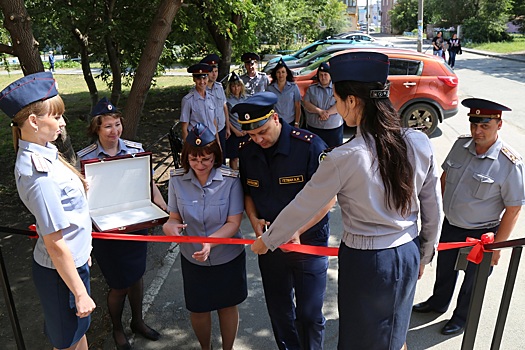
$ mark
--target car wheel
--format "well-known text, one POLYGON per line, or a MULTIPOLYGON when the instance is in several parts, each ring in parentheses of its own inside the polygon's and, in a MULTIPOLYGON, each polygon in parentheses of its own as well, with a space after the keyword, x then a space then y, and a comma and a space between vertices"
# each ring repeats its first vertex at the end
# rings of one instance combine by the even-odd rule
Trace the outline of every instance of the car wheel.
POLYGON ((402 123, 404 127, 407 127, 422 131, 429 136, 435 131, 438 125, 438 114, 436 110, 431 106, 427 104, 419 103, 411 106, 404 111, 402 117, 402 123))

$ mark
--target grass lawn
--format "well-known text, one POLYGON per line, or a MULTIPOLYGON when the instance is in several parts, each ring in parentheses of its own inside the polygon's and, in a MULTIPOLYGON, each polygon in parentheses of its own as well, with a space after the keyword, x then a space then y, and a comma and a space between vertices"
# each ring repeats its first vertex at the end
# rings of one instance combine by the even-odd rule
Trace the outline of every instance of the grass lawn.
POLYGON ((521 35, 513 35, 513 40, 508 42, 479 43, 470 43, 462 46, 466 47, 479 50, 494 52, 499 53, 504 53, 525 52, 525 36, 521 35))

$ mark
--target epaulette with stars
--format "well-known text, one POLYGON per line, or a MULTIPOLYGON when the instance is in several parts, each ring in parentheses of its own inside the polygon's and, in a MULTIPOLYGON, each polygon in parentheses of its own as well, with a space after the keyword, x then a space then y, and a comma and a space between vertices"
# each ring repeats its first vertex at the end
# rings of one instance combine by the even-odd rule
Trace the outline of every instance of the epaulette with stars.
POLYGON ((140 149, 142 148, 142 144, 138 142, 131 141, 123 139, 122 140, 126 146, 133 148, 140 149))
POLYGON ((185 174, 185 169, 183 168, 179 168, 174 170, 172 170, 174 169, 170 170, 170 175, 171 177, 176 176, 181 176, 185 174))
POLYGON ((251 142, 252 142, 252 139, 250 138, 246 139, 248 140, 239 143, 239 149, 241 149, 245 146, 251 142))
POLYGON ((312 137, 313 139, 316 135, 307 131, 302 129, 292 128, 291 134, 290 135, 295 138, 306 142, 311 143, 312 137))
POLYGON ((230 168, 225 166, 221 166, 220 169, 221 172, 223 176, 232 177, 236 178, 239 177, 239 172, 238 170, 234 170, 230 168))
POLYGON ((501 148, 501 152, 514 164, 515 164, 520 161, 521 161, 522 157, 515 151, 513 149, 506 145, 505 145, 501 148))

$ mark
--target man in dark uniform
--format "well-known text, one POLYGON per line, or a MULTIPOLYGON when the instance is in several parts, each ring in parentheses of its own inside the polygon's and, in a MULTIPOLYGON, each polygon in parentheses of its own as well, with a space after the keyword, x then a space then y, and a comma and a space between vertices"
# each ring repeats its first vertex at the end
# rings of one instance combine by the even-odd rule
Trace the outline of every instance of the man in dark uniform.
MULTIPOLYGON (((471 135, 460 136, 453 146, 442 166, 444 171, 441 177, 445 218, 442 228, 440 242, 464 242, 467 237, 480 238, 483 233, 495 232, 495 242, 507 241, 517 221, 521 208, 525 203, 524 174, 524 165, 520 156, 498 137, 498 130, 502 127, 501 112, 511 110, 507 107, 484 99, 470 98, 462 101, 463 105, 471 109, 469 115, 471 135)), ((413 311, 421 313, 434 312, 442 313, 446 311, 452 299, 458 274, 454 269, 459 249, 444 250, 438 253, 436 279, 432 296, 426 301, 413 306, 413 311)), ((441 334, 448 335, 461 333, 466 323, 476 270, 475 265, 469 262, 459 294, 456 308, 451 319, 442 327, 441 334)), ((500 257, 500 250, 493 252, 492 265, 496 265, 500 257)))
MULTIPOLYGON (((241 181, 245 192, 245 210, 256 235, 260 236, 264 231, 265 226, 272 222, 283 208, 287 205, 306 184, 318 167, 320 155, 327 146, 320 137, 307 131, 292 127, 280 119, 273 109, 278 97, 270 92, 263 92, 250 97, 232 108, 232 113, 238 113, 241 128, 250 135, 250 140, 240 146, 239 156, 241 181)), ((327 257, 288 252, 278 249, 273 252, 258 257, 268 311, 270 316, 275 339, 279 349, 295 350, 306 349, 318 350, 323 348, 325 321, 322 311, 322 307, 325 293, 328 262, 327 257)), ((292 241, 310 245, 327 246, 329 234, 328 214, 310 229, 298 231, 292 241)))
POLYGON ((250 52, 242 54, 241 59, 246 70, 246 74, 241 75, 241 80, 244 82, 247 95, 254 95, 255 93, 264 92, 267 88, 270 83, 269 78, 264 72, 258 72, 257 67, 258 61, 260 61, 260 57, 256 53, 250 52))

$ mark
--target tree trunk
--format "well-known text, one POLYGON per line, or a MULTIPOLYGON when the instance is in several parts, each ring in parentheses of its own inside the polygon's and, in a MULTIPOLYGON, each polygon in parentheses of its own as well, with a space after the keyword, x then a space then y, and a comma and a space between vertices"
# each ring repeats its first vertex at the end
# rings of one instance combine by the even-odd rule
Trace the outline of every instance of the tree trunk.
POLYGON ((166 39, 171 30, 171 25, 176 14, 180 8, 182 0, 162 0, 151 25, 147 41, 139 62, 124 112, 126 119, 126 126, 121 137, 129 139, 135 139, 141 115, 148 92, 166 39))
POLYGON ((115 0, 110 0, 106 1, 105 12, 105 21, 106 25, 109 30, 104 36, 105 45, 108 58, 111 70, 112 76, 112 87, 110 100, 113 105, 117 106, 121 96, 122 88, 122 74, 120 62, 115 44, 113 40, 112 33, 112 29, 113 13, 115 5, 115 0))
POLYGON ((84 79, 88 87, 89 93, 90 93, 91 105, 90 111, 95 106, 98 101, 98 90, 96 84, 92 75, 91 70, 89 58, 88 41, 86 37, 82 34, 78 28, 72 28, 72 33, 74 37, 78 43, 80 48, 81 61, 81 65, 83 73, 84 79))
POLYGON ((4 26, 10 33, 14 55, 18 57, 22 71, 26 75, 44 71, 44 67, 40 55, 38 48, 39 44, 34 38, 32 30, 31 18, 28 14, 23 0, 0 0, 0 6, 4 15, 4 26))

